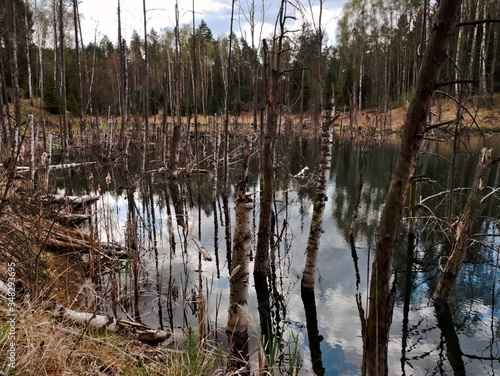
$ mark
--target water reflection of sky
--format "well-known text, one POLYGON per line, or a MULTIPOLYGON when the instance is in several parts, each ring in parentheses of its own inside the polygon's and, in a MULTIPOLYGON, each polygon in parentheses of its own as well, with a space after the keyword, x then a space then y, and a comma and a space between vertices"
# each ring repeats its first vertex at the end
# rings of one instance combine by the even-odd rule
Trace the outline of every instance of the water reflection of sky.
MULTIPOLYGON (((325 207, 316 288, 316 299, 319 333, 324 338, 321 343, 322 359, 327 375, 357 375, 362 359, 362 344, 359 314, 354 295, 361 292, 363 305, 366 311, 367 269, 373 258, 369 251, 388 183, 384 167, 376 171, 375 155, 388 159, 387 154, 394 153, 393 148, 376 147, 372 155, 364 155, 362 160, 352 159, 356 151, 349 145, 335 152, 327 192, 328 200, 325 207), (359 227, 356 245, 361 283, 357 291, 354 265, 350 246, 344 237, 349 226, 353 203, 357 195, 358 177, 361 172, 365 179, 365 188, 359 214, 359 227)), ((499 310, 496 303, 500 298, 496 290, 493 300, 493 289, 500 276, 495 274, 496 256, 499 250, 497 237, 490 238, 490 256, 487 263, 466 264, 457 281, 456 293, 451 300, 453 316, 463 354, 477 356, 500 356, 499 310)), ((286 330, 300 333, 301 358, 305 369, 312 369, 304 308, 300 295, 300 284, 313 205, 311 195, 300 191, 297 182, 291 178, 286 195, 283 190, 277 193, 278 233, 286 219, 287 225, 277 256, 278 274, 277 285, 287 307, 286 330)), ((406 352, 407 362, 404 367, 406 374, 424 375, 436 372, 438 366, 446 373, 452 371, 446 359, 446 347, 437 324, 433 307, 429 305, 429 297, 435 286, 433 279, 438 273, 438 265, 424 264, 414 267, 422 271, 414 273, 409 315, 409 336, 406 352)), ((214 221, 213 212, 202 211, 202 229, 198 228, 197 207, 187 205, 187 221, 193 234, 197 236, 215 260, 202 263, 204 286, 212 285, 208 303, 211 320, 216 320, 217 300, 221 302, 217 317, 219 330, 226 326, 229 298, 229 284, 224 234, 220 212, 216 244, 214 240, 214 221), (218 250, 220 276, 218 280, 214 251, 217 244, 218 250)), ((143 259, 150 264, 145 276, 147 288, 143 298, 145 318, 156 327, 158 321, 154 258, 148 238, 151 224, 147 220, 148 207, 143 204, 143 198, 138 189, 134 194, 139 220, 139 232, 146 246, 143 259)), ((127 204, 126 193, 105 192, 97 207, 100 212, 106 214, 100 223, 103 240, 109 235, 112 241, 123 242, 127 216, 127 204)), ((164 295, 167 291, 169 262, 169 242, 166 224, 168 216, 162 195, 154 194, 154 203, 157 240, 164 295)), ((389 350, 390 373, 394 375, 401 375, 403 303, 400 289, 394 313, 389 350)), ((194 287, 197 283, 198 252, 192 240, 188 240, 187 258, 183 259, 180 246, 181 240, 176 234, 177 251, 173 263, 173 276, 178 284, 184 277, 185 264, 190 272, 189 279, 194 287)), ((500 372, 500 362, 475 359, 464 356, 467 374, 482 374, 500 372)), ((251 332, 255 342, 258 321, 257 300, 251 272, 250 281, 248 314, 252 317, 251 332)), ((395 269, 404 274, 404 259, 401 255, 395 269)), ((230 199, 231 223, 234 227, 234 203, 230 199)), ((427 250, 422 247, 417 252, 422 263, 427 250)), ((258 203, 251 216, 258 224, 258 203)), ((181 316, 178 305, 176 325, 180 325, 181 316)), ((430 169, 429 173, 437 176, 442 172, 430 169)), ((298 171, 304 166, 303 160, 301 166, 294 166, 293 170, 298 171)), ((255 249, 256 234, 252 233, 252 242, 255 249)), ((313 171, 315 166, 310 162, 309 168, 313 171)), ((174 234, 178 232, 174 220, 174 234)))

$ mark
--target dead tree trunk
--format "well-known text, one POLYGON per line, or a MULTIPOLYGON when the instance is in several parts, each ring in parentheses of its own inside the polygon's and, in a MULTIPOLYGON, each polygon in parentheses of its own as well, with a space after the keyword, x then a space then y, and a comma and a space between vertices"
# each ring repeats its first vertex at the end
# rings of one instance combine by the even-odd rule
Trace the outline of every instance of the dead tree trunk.
POLYGON ((326 186, 330 169, 333 137, 332 136, 335 107, 334 97, 332 94, 332 100, 328 109, 325 109, 322 130, 322 144, 321 159, 319 169, 319 173, 310 230, 306 251, 306 260, 301 285, 301 291, 314 291, 315 281, 315 275, 318 259, 319 243, 321 235, 323 214, 326 200, 326 186))
MULTIPOLYGON (((12 30, 10 34, 9 40, 11 51, 11 68, 12 84, 14 95, 15 124, 15 128, 14 133, 15 135, 19 131, 21 124, 20 92, 19 88, 18 73, 17 40, 16 25, 16 13, 15 0, 12 0, 11 4, 12 18, 12 30)), ((14 136, 13 144, 17 143, 16 136, 14 136)))
POLYGON ((27 14, 28 6, 28 2, 25 0, 24 6, 25 10, 24 16, 25 30, 25 48, 27 63, 28 82, 29 102, 32 107, 34 102, 33 91, 32 80, 31 61, 30 57, 31 29, 29 28, 27 14))
POLYGON ((144 153, 146 156, 148 152, 149 138, 149 78, 149 69, 148 46, 147 29, 146 6, 146 0, 143 0, 143 10, 144 30, 144 34, 145 68, 145 102, 144 107, 145 115, 144 113, 145 125, 145 148, 144 153))
POLYGON ((474 221, 480 209, 480 205, 492 166, 491 151, 484 148, 481 153, 472 189, 462 214, 459 219, 456 231, 455 238, 451 254, 448 259, 435 292, 434 292, 432 300, 447 301, 455 282, 468 249, 474 221))
POLYGON ((232 266, 230 280, 230 299, 228 311, 228 319, 226 329, 226 333, 230 341, 230 352, 231 352, 229 368, 234 370, 239 369, 247 363, 248 359, 248 321, 247 317, 249 274, 249 268, 251 248, 251 237, 250 214, 252 207, 251 199, 246 195, 248 169, 250 157, 250 143, 248 143, 245 153, 240 180, 236 186, 235 197, 236 204, 235 205, 235 230, 233 242, 232 266))
POLYGON ((381 217, 370 283, 370 295, 369 311, 365 336, 362 369, 362 375, 372 375, 383 376, 388 374, 387 357, 389 334, 395 296, 395 286, 391 282, 393 275, 394 250, 396 246, 402 214, 411 180, 415 170, 422 141, 425 130, 426 118, 430 109, 433 95, 436 89, 442 64, 446 56, 447 49, 459 16, 461 1, 451 0, 441 0, 434 21, 431 35, 424 54, 412 100, 409 106, 404 126, 401 148, 381 217))
POLYGON ((171 178, 177 178, 178 174, 179 154, 180 153, 179 146, 181 139, 181 85, 180 58, 179 23, 179 16, 178 5, 176 2, 176 16, 175 49, 175 88, 176 112, 177 112, 176 121, 174 121, 173 132, 171 144, 169 163, 169 173, 171 178))
POLYGON ((73 0, 74 21, 75 35, 75 43, 77 64, 78 86, 79 103, 80 111, 80 136, 83 142, 86 132, 86 128, 84 111, 83 88, 83 83, 81 62, 80 53, 78 26, 79 20, 78 4, 77 0, 73 0))
POLYGON ((59 36, 60 58, 60 87, 61 99, 62 129, 62 135, 63 139, 62 142, 63 152, 65 156, 68 151, 67 149, 68 145, 68 129, 67 112, 66 83, 65 60, 64 27, 64 2, 61 0, 59 2, 59 36))

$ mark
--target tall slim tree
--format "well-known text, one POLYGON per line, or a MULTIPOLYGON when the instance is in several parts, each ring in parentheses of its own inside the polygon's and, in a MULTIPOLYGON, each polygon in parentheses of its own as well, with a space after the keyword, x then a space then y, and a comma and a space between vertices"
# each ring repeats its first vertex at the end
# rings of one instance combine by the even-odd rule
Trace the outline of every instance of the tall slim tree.
MULTIPOLYGON (((20 94, 18 77, 19 75, 18 64, 17 41, 17 24, 16 20, 17 16, 16 9, 16 0, 11 0, 11 13, 12 27, 9 34, 9 41, 11 56, 11 70, 12 84, 14 96, 15 125, 15 129, 14 133, 18 132, 21 125, 21 115, 20 94)), ((18 140, 16 136, 14 136, 14 144, 15 146, 18 140)))
MULTIPOLYGON (((269 251, 271 231, 272 206, 274 194, 274 152, 279 109, 279 82, 281 74, 281 57, 285 32, 285 24, 287 20, 287 0, 281 0, 276 23, 275 32, 270 53, 271 69, 267 107, 267 114, 266 127, 261 135, 263 142, 261 153, 262 191, 260 201, 260 209, 257 244, 254 266, 254 277, 259 305, 259 310, 262 333, 268 342, 272 330, 271 325, 269 305, 269 290, 267 282, 267 278, 269 271, 269 251)), ((264 50, 268 51, 267 42, 263 41, 264 50)))
POLYGON ((86 129, 84 109, 83 86, 82 72, 80 52, 79 39, 79 32, 78 27, 79 21, 78 2, 77 0, 73 0, 74 25, 75 33, 75 45, 77 64, 78 86, 79 105, 80 121, 80 131, 82 139, 85 135, 86 129))
POLYGON ((144 112, 145 124, 145 148, 144 152, 147 154, 148 145, 149 141, 149 70, 148 47, 147 22, 146 13, 146 0, 143 0, 143 10, 144 32, 144 45, 145 67, 145 81, 144 108, 145 114, 144 112))
POLYGON ((125 40, 122 40, 121 27, 121 15, 120 0, 118 0, 117 8, 118 18, 118 48, 120 63, 120 101, 121 109, 120 107, 121 117, 120 139, 119 143, 121 146, 124 136, 125 130, 127 125, 128 117, 128 72, 127 68, 126 47, 125 40))
POLYGON ((388 365, 387 360, 389 337, 389 331, 391 323, 395 296, 395 284, 392 284, 394 256, 402 214, 411 180, 414 174, 423 137, 426 130, 426 120, 430 109, 433 96, 438 84, 441 68, 460 13, 461 1, 453 0, 441 0, 434 18, 432 31, 423 58, 414 93, 407 112, 399 155, 381 216, 370 283, 368 315, 364 339, 364 347, 362 369, 363 375, 373 375, 382 376, 388 374, 388 365))
POLYGON ((61 126, 62 130, 62 145, 65 156, 68 151, 68 129, 67 106, 66 83, 65 53, 65 48, 64 11, 64 0, 59 0, 59 5, 58 9, 59 13, 59 36, 60 58, 59 60, 60 64, 60 78, 59 83, 61 98, 61 118, 62 122, 61 126))
POLYGON ((27 14, 29 9, 27 0, 25 0, 24 5, 24 15, 25 37, 25 48, 27 64, 28 82, 28 90, 30 105, 33 106, 34 102, 34 98, 32 81, 32 77, 31 62, 30 55, 31 33, 31 29, 28 22, 28 16, 27 14))

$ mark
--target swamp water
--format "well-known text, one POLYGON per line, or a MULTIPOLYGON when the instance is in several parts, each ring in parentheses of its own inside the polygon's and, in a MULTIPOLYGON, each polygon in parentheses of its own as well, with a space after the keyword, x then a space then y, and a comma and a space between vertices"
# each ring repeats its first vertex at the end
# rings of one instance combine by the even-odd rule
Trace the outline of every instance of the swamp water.
MULTIPOLYGON (((398 150, 398 143, 373 144, 346 141, 334 143, 321 235, 315 296, 301 300, 300 286, 312 212, 320 152, 320 142, 303 140, 290 143, 277 143, 276 195, 273 205, 271 272, 269 283, 273 327, 283 331, 287 342, 296 336, 301 368, 329 375, 358 375, 362 359, 362 340, 356 294, 366 311, 368 275, 372 260, 379 215, 384 202, 398 150), (353 247, 348 235, 360 184, 360 175, 364 181, 353 247), (305 167, 309 168, 304 177, 294 177, 305 167)), ((223 342, 229 304, 231 249, 227 249, 226 224, 234 235, 235 205, 232 194, 240 172, 240 163, 230 164, 229 222, 220 194, 214 195, 214 175, 200 174, 201 190, 196 173, 179 178, 177 188, 170 186, 165 173, 145 170, 139 158, 130 158, 127 168, 121 163, 100 163, 77 168, 54 177, 54 184, 60 192, 71 194, 99 193, 102 197, 94 209, 98 214, 97 227, 102 240, 125 244, 127 224, 133 216, 137 229, 141 282, 140 310, 143 321, 153 327, 176 328, 190 326, 198 328, 199 251, 196 242, 198 238, 213 260, 201 262, 201 273, 208 323, 212 331, 220 331, 216 338, 223 342), (174 218, 177 212, 183 212, 188 231, 174 218)), ((398 284, 398 292, 391 330, 389 349, 389 368, 392 375, 459 374, 464 370, 469 376, 500 373, 500 296, 498 265, 500 250, 500 192, 489 193, 475 228, 479 236, 473 237, 473 245, 460 274, 447 310, 437 318, 435 309, 429 301, 446 260, 443 256, 444 232, 449 211, 448 195, 439 194, 449 188, 453 142, 426 142, 416 174, 426 176, 418 185, 417 201, 421 201, 418 217, 416 246, 413 259, 407 253, 406 220, 402 223, 400 240, 395 262, 398 284)), ((252 274, 259 215, 259 182, 257 157, 252 155, 247 192, 255 192, 253 209, 248 213, 251 241, 248 293, 248 307, 251 362, 255 369, 259 327, 259 307, 252 274)), ((454 187, 471 187, 483 139, 471 139, 457 154, 454 187)), ((131 313, 132 279, 125 266, 120 273, 122 307, 131 313)), ((467 189, 456 189, 452 217, 458 216, 467 198, 467 189)), ((488 186, 500 188, 500 172, 497 164, 491 173, 488 186)), ((500 137, 485 140, 496 156, 500 151, 500 137)), ((285 374, 288 366, 288 349, 278 366, 285 374)))

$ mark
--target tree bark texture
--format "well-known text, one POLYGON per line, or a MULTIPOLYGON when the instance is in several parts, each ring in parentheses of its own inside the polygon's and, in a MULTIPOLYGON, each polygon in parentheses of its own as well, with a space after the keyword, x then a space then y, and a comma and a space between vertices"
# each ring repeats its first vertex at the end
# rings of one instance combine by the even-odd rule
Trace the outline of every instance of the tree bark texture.
POLYGON ((398 236, 398 231, 411 179, 414 173, 425 129, 426 119, 439 78, 441 67, 446 56, 447 49, 459 16, 461 1, 451 0, 441 0, 435 16, 429 41, 423 57, 413 96, 409 106, 404 126, 400 152, 390 185, 381 217, 376 246, 369 291, 370 299, 363 358, 362 371, 363 375, 373 375, 382 376, 388 374, 387 355, 389 336, 395 293, 392 284, 394 253, 398 236))
POLYGON ((333 124, 335 113, 335 107, 334 98, 332 95, 332 100, 328 109, 325 109, 323 116, 322 135, 322 147, 317 186, 310 229, 306 251, 306 260, 301 285, 301 291, 314 291, 315 281, 315 273, 318 261, 318 255, 322 226, 322 222, 326 199, 326 189, 331 163, 332 146, 333 136, 333 124))
POLYGON ((232 267, 230 279, 230 299, 228 311, 228 319, 226 329, 226 333, 230 341, 230 368, 239 369, 245 364, 248 359, 248 322, 247 317, 249 274, 249 268, 251 248, 251 237, 250 214, 252 207, 251 199, 246 195, 247 175, 250 156, 250 148, 247 146, 243 163, 241 178, 236 188, 235 197, 235 230, 233 240, 232 267))
POLYGON ((432 299, 436 301, 447 301, 450 295, 463 262, 469 248, 473 225, 480 208, 481 201, 484 195, 485 189, 492 165, 491 150, 484 148, 481 152, 474 182, 463 212, 459 219, 455 235, 455 238, 451 254, 448 259, 435 292, 434 293, 432 299))
POLYGON ((74 23, 75 33, 75 44, 77 64, 78 85, 79 105, 80 109, 79 113, 80 117, 80 130, 82 141, 86 132, 86 128, 84 110, 83 85, 82 69, 81 62, 78 29, 79 19, 78 4, 77 0, 73 0, 74 23))
POLYGON ((62 144, 64 152, 67 153, 68 133, 67 107, 66 86, 65 54, 64 29, 64 2, 60 0, 59 5, 59 35, 60 59, 60 89, 61 97, 62 129, 62 138, 63 136, 62 144))

